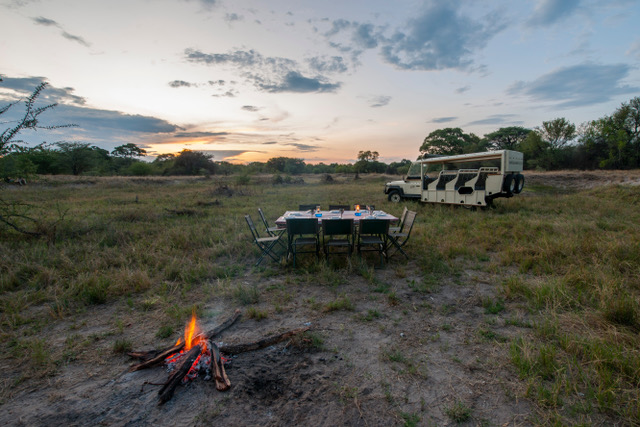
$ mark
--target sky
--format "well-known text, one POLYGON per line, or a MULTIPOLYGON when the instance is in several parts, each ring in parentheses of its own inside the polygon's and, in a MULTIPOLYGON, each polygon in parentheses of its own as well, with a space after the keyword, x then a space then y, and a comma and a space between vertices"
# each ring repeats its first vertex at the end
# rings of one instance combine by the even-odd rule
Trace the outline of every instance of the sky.
MULTIPOLYGON (((640 95, 640 0, 315 0, 0 0, 0 106, 27 97, 40 82, 49 82, 40 101, 59 105, 41 116, 47 124, 77 123, 77 127, 20 135, 30 143, 65 141, 87 143, 109 150, 133 142, 153 156, 189 149, 214 155, 213 160, 244 163, 282 156, 304 159, 307 163, 354 162, 361 150, 377 151, 382 162, 416 159, 425 136, 437 129, 456 126, 479 137, 505 126, 535 127, 561 116, 578 125, 613 113, 622 103, 640 95)), ((22 109, 18 104, 0 118, 4 130, 22 109)))

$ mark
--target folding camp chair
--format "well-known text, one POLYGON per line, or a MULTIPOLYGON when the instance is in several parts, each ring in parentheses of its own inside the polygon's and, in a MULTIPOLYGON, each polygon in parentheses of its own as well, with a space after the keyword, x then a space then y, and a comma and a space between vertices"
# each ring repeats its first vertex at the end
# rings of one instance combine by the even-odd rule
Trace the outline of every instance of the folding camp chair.
POLYGON ((408 242, 417 214, 415 211, 408 211, 406 218, 403 225, 402 231, 396 232, 391 231, 389 234, 388 239, 391 243, 390 247, 391 249, 387 251, 387 258, 399 251, 408 259, 410 259, 404 250, 403 251, 403 246, 408 242))
POLYGON ((397 233, 402 232, 408 211, 408 208, 405 206, 402 214, 400 218, 399 222, 397 226, 390 226, 389 230, 391 234, 392 233, 397 233))
POLYGON ((249 214, 245 216, 246 221, 251 231, 254 242, 261 249, 261 254, 258 260, 255 265, 258 266, 267 255, 275 261, 279 261, 279 259, 274 252, 274 248, 280 239, 280 236, 259 237, 260 236, 249 214))
POLYGON ((334 250, 333 254, 342 253, 346 253, 351 256, 353 248, 354 221, 351 219, 326 219, 322 221, 323 247, 326 259, 331 253, 331 248, 346 248, 346 251, 336 252, 334 250))
MULTIPOLYGON (((268 235, 273 237, 277 236, 281 236, 284 232, 286 228, 280 228, 276 226, 270 226, 261 208, 258 208, 258 212, 261 219, 265 227, 265 231, 268 235)), ((281 239, 277 241, 282 247, 286 249, 285 243, 281 239)))
POLYGON ((390 221, 383 219, 364 219, 359 222, 357 242, 358 253, 361 254, 366 251, 373 251, 381 253, 380 254, 381 267, 384 265, 384 258, 386 255, 387 240, 390 221))
POLYGON ((286 220, 287 231, 288 235, 288 253, 293 253, 293 265, 295 268, 296 260, 296 255, 299 253, 316 253, 316 258, 319 259, 319 225, 318 218, 290 218, 286 220), (313 246, 313 250, 300 250, 299 247, 313 246))

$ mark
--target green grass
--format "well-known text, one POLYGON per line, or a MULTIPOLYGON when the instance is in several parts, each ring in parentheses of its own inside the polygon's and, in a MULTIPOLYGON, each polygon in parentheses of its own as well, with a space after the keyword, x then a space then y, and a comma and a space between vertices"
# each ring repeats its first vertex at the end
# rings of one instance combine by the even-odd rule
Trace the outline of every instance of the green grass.
MULTIPOLYGON (((270 302, 279 315, 295 308, 292 296, 303 295, 315 311, 354 311, 357 299, 343 294, 341 288, 354 281, 365 282, 373 295, 402 310, 422 306, 432 293, 464 283, 464 272, 471 269, 496 275, 495 296, 481 303, 486 314, 522 335, 503 347, 541 417, 566 426, 603 414, 623 425, 640 424, 640 197, 638 186, 613 186, 582 190, 563 191, 542 185, 529 188, 519 197, 498 200, 496 209, 476 212, 439 205, 410 204, 419 213, 407 249, 412 259, 408 265, 401 256, 391 258, 383 272, 355 257, 348 263, 302 263, 296 270, 265 260, 259 269, 252 266, 260 252, 251 242, 243 216, 250 213, 257 222, 257 207, 261 207, 271 221, 287 209, 308 201, 329 205, 339 193, 343 200, 361 200, 364 193, 376 206, 399 216, 403 206, 388 203, 382 193, 382 177, 354 181, 341 177, 332 184, 320 184, 320 177, 306 177, 303 185, 271 185, 271 177, 214 177, 210 179, 174 179, 84 178, 42 181, 1 193, 2 200, 28 203, 48 235, 41 239, 24 236, 2 225, 0 239, 0 342, 6 350, 0 358, 9 365, 25 359, 32 369, 48 375, 69 358, 63 342, 44 351, 43 342, 33 338, 50 326, 71 320, 79 313, 91 313, 116 305, 119 319, 127 316, 151 319, 166 327, 157 330, 158 338, 168 338, 187 321, 194 309, 202 316, 205 303, 225 298, 245 307, 270 302), (314 300, 304 292, 314 286, 328 287, 336 298, 330 302, 314 300), (233 197, 221 197, 215 190, 226 184, 234 193, 233 197), (522 314, 515 315, 509 307, 518 307, 522 314)), ((487 328, 477 331, 484 342, 506 341, 501 335, 487 328)), ((434 306, 434 315, 453 315, 457 307, 443 304, 434 306)), ((366 321, 380 319, 375 310, 361 316, 366 321)), ((125 341, 113 344, 112 350, 120 351, 128 347, 125 341)), ((404 356, 410 363, 394 361, 408 369, 419 364, 404 356)), ((264 313, 253 307, 257 319, 264 313)))

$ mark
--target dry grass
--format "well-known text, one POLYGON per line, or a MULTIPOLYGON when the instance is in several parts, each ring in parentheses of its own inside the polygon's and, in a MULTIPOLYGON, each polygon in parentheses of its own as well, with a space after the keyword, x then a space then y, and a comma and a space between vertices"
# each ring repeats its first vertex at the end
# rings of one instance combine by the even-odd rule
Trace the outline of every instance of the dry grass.
MULTIPOLYGON (((142 313, 161 326, 157 334, 180 329, 193 309, 203 314, 200 302, 213 295, 224 296, 251 307, 266 297, 274 303, 271 312, 252 308, 253 317, 265 319, 291 297, 288 282, 337 289, 353 276, 363 277, 370 285, 373 298, 378 295, 392 307, 398 304, 395 285, 380 281, 370 263, 355 261, 338 266, 303 260, 299 268, 265 262, 262 268, 252 270, 258 251, 251 245, 243 216, 248 213, 258 220, 256 208, 261 207, 271 220, 299 203, 349 203, 358 199, 399 216, 403 206, 388 203, 381 191, 386 177, 370 176, 355 182, 341 175, 331 184, 321 183, 321 176, 304 177, 305 185, 272 186, 269 176, 257 176, 244 185, 236 184, 238 177, 210 178, 47 178, 26 187, 1 189, 3 199, 30 203, 41 224, 56 224, 51 239, 36 239, 0 228, 0 336, 5 364, 30 366, 32 374, 15 377, 14 382, 55 374, 57 368, 83 355, 86 342, 69 333, 61 346, 48 353, 37 334, 48 324, 72 319, 75 314, 117 302, 126 317, 142 313), (283 286, 262 290, 235 280, 249 272, 266 281, 276 276, 283 286), (217 190, 224 186, 231 190, 223 195, 217 190)), ((388 267, 414 291, 426 295, 441 286, 440 277, 456 277, 462 269, 471 268, 505 278, 494 285, 500 296, 480 303, 490 315, 502 312, 505 303, 517 302, 535 318, 530 334, 510 338, 506 350, 526 389, 525 396, 536 404, 537 412, 531 419, 544 424, 574 424, 601 414, 628 425, 640 422, 640 230, 640 173, 633 171, 601 176, 606 173, 568 174, 533 173, 522 196, 497 202, 497 209, 477 212, 445 206, 411 205, 419 213, 409 248, 418 271, 409 271, 402 257, 393 258, 388 267), (603 181, 633 185, 594 185, 603 181)), ((324 303, 307 302, 319 312, 354 310, 349 297, 335 293, 335 301, 324 303)), ((120 336, 122 328, 116 322, 111 329, 95 336, 96 341, 113 335, 117 340, 111 351, 124 352, 132 343, 120 336)), ((409 353, 389 353, 388 360, 408 370, 418 362, 401 359, 409 353)), ((469 417, 468 408, 460 404, 450 407, 450 418, 457 422, 469 417)), ((374 312, 360 321, 378 321, 374 312)), ((414 423, 415 417, 409 414, 406 423, 414 423)))

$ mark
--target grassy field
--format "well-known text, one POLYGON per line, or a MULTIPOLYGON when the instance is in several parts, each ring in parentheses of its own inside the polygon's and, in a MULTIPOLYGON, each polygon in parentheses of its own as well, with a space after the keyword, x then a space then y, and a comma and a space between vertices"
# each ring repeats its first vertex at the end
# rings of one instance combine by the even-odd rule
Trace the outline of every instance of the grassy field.
MULTIPOLYGON (((168 338, 178 332, 193 309, 199 313, 214 292, 247 307, 249 316, 258 320, 278 312, 280 302, 274 297, 269 310, 257 305, 266 290, 246 278, 337 288, 351 277, 361 277, 375 285, 380 271, 373 268, 375 257, 328 265, 306 259, 297 267, 265 261, 259 269, 253 268, 258 252, 251 242, 244 217, 248 212, 258 225, 257 207, 262 207, 270 220, 301 203, 369 203, 398 216, 404 206, 388 203, 382 192, 385 176, 367 176, 359 180, 338 176, 330 184, 317 177, 305 177, 305 184, 272 185, 270 176, 259 177, 191 178, 107 178, 43 179, 26 187, 6 187, 0 190, 3 201, 25 203, 24 212, 40 221, 34 226, 46 235, 37 239, 0 227, 0 339, 2 343, 2 365, 12 373, 1 382, 0 402, 5 402, 26 387, 46 380, 73 363, 80 349, 89 344, 77 334, 67 334, 59 345, 50 346, 48 336, 55 325, 107 305, 120 306, 151 320, 157 338, 168 338)), ((459 275, 463 271, 486 272, 496 277, 496 296, 484 302, 486 313, 499 313, 514 305, 527 311, 527 321, 514 317, 507 320, 525 329, 519 336, 504 338, 509 365, 522 385, 522 396, 535 407, 526 419, 535 425, 598 424, 598 420, 612 420, 626 426, 640 424, 640 186, 609 185, 567 189, 541 180, 527 186, 521 196, 497 201, 495 209, 481 211, 408 203, 419 215, 409 244, 410 262, 395 256, 384 269, 401 279, 409 275, 421 278, 406 285, 427 292, 443 278, 459 275)), ((125 326, 119 318, 113 318, 113 352, 123 352, 136 346, 122 331, 125 326)), ((349 295, 342 295, 318 308, 325 312, 350 309, 349 295)), ((451 421, 466 422, 469 408, 457 404, 449 409, 451 421)), ((392 306, 396 297, 392 288, 381 290, 392 306)), ((360 321, 373 321, 381 315, 370 309, 360 321)), ((404 363, 400 354, 389 353, 389 363, 404 363)), ((406 414, 404 425, 415 425, 417 415, 406 414)))

